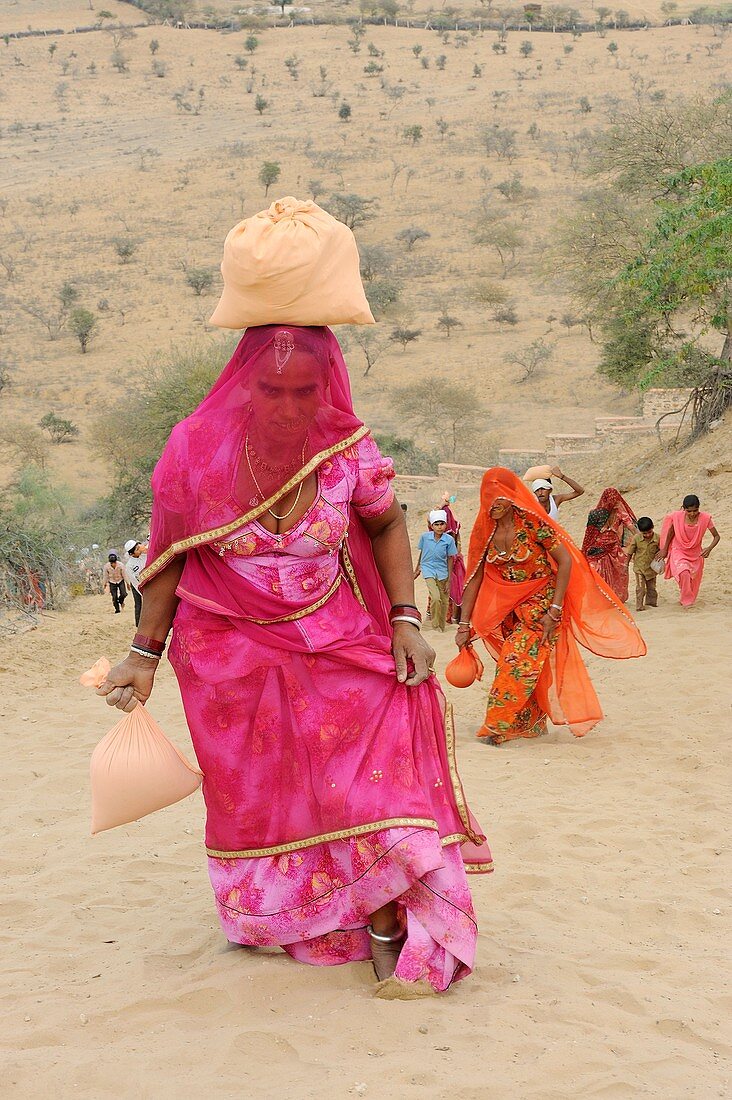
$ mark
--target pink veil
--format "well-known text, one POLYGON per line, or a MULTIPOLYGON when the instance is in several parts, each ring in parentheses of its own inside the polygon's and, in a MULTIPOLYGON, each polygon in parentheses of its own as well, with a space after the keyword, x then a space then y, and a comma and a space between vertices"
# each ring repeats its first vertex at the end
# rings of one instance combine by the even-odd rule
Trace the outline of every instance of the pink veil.
MULTIPOLYGON (((269 325, 247 329, 228 364, 200 406, 174 428, 152 476, 153 506, 147 566, 140 578, 141 587, 155 576, 179 554, 206 545, 233 532, 264 513, 282 492, 283 482, 276 473, 259 472, 267 500, 244 499, 240 488, 241 472, 245 469, 244 440, 251 414, 253 371, 277 364, 276 373, 286 372, 299 359, 317 363, 320 370, 317 410, 308 429, 307 446, 297 467, 284 480, 292 489, 335 454, 357 444, 369 431, 354 413, 347 367, 336 337, 329 328, 269 325)), ((350 563, 365 604, 381 633, 387 631, 389 603, 372 554, 371 542, 358 515, 351 510, 345 558, 350 563)))

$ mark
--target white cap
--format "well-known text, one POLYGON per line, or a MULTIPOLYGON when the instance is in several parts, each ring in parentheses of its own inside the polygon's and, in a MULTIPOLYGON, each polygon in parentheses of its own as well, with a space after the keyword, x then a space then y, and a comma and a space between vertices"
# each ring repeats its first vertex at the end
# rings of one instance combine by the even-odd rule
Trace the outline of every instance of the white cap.
POLYGON ((531 484, 531 488, 532 492, 536 492, 536 490, 541 489, 547 489, 551 491, 554 488, 550 480, 544 479, 535 479, 531 484))
POLYGON ((125 543, 124 548, 125 552, 129 554, 138 544, 138 540, 130 539, 125 543))
POLYGON ((432 510, 429 514, 429 523, 432 524, 439 522, 447 523, 447 515, 445 510, 432 510))

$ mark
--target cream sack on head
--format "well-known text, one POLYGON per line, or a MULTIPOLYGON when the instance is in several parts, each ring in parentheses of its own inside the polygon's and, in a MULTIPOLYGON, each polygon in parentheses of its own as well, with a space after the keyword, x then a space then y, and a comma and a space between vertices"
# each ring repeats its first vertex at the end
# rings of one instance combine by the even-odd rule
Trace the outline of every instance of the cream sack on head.
POLYGON ((313 202, 286 197, 273 203, 268 209, 238 223, 227 234, 221 268, 225 288, 209 322, 217 327, 236 329, 272 324, 287 324, 301 326, 330 326, 340 324, 375 324, 362 284, 358 251, 352 231, 313 202))

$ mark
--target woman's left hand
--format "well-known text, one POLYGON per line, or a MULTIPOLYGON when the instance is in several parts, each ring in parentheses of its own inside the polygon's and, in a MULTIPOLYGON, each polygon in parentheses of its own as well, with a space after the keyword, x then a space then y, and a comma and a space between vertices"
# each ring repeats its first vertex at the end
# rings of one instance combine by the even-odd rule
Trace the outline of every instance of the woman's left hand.
POLYGON ((541 644, 545 644, 548 640, 549 642, 560 625, 561 620, 557 620, 547 612, 544 616, 541 623, 542 627, 542 633, 541 644))
POLYGON ((395 659, 397 680, 409 686, 416 686, 427 680, 434 671, 435 652, 424 639, 417 628, 408 623, 396 622, 393 626, 393 634, 392 651, 395 659), (410 676, 408 670, 408 659, 413 663, 413 671, 410 676))
POLYGON ((707 559, 709 556, 711 552, 711 547, 709 547, 701 551, 701 557, 705 559, 707 559))

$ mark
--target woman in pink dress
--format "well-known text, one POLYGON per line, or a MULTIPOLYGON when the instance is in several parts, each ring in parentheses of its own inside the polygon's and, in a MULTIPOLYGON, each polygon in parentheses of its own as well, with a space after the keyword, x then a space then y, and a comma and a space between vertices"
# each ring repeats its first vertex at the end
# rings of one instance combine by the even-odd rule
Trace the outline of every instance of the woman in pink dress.
POLYGON ((338 343, 327 328, 264 326, 247 330, 227 368, 200 407, 174 429, 153 476, 154 503, 148 565, 142 576, 143 610, 133 653, 112 671, 100 691, 118 708, 149 698, 158 653, 172 624, 171 656, 203 778, 209 870, 222 928, 230 941, 251 945, 279 945, 294 958, 320 966, 373 958, 377 977, 426 982, 439 991, 471 971, 477 932, 465 871, 489 871, 492 867, 484 835, 468 810, 455 763, 452 718, 431 667, 435 655, 419 633, 406 524, 391 487, 393 471, 352 409, 348 376, 338 343))
POLYGON ((660 541, 661 555, 665 560, 665 578, 677 580, 680 590, 680 604, 685 607, 692 606, 698 597, 706 559, 720 540, 720 536, 713 524, 712 515, 700 511, 700 501, 696 495, 690 494, 684 498, 681 509, 666 516, 663 522, 660 541), (707 530, 712 534, 713 540, 709 546, 702 550, 703 537, 707 530))

